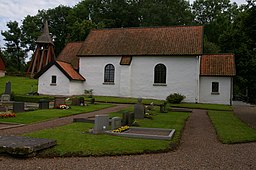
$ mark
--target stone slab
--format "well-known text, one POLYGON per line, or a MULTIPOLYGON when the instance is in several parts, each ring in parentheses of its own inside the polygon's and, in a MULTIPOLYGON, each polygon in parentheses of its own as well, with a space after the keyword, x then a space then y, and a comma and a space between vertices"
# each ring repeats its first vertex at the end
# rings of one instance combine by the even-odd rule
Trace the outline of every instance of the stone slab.
POLYGON ((23 126, 25 125, 23 124, 11 123, 7 122, 0 122, 0 130, 5 129, 13 128, 23 126))
POLYGON ((25 156, 34 155, 36 152, 56 145, 56 141, 54 140, 45 139, 39 138, 34 138, 18 136, 0 136, 0 153, 5 153, 10 154, 16 156, 25 156))
POLYGON ((111 131, 106 131, 106 133, 117 136, 129 137, 134 138, 150 139, 167 140, 171 140, 173 135, 174 135, 175 131, 175 129, 170 129, 152 128, 146 128, 130 127, 129 130, 126 131, 121 133, 115 133, 111 131))

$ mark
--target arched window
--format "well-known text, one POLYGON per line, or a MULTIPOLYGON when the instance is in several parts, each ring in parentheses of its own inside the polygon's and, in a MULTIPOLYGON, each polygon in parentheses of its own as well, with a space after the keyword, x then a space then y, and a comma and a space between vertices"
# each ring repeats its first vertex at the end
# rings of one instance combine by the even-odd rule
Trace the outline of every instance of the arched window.
POLYGON ((166 81, 166 66, 163 64, 158 64, 155 66, 154 73, 154 83, 164 83, 165 85, 166 81))
POLYGON ((115 69, 113 65, 112 64, 108 64, 105 66, 104 77, 104 82, 109 82, 114 83, 114 79, 115 69))

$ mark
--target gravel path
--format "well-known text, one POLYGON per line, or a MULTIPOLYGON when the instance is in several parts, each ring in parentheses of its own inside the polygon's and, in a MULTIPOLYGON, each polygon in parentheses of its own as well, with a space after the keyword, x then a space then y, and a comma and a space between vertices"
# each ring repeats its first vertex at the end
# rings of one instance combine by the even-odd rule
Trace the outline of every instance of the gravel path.
POLYGON ((186 124, 183 134, 180 147, 176 151, 158 154, 135 155, 129 156, 108 157, 62 158, 53 158, 49 159, 37 158, 24 159, 26 160, 4 157, 0 157, 0 169, 3 170, 16 169, 14 170, 25 169, 70 169, 111 169, 167 169, 256 169, 256 143, 252 143, 231 145, 225 145, 218 142, 215 132, 205 111, 199 110, 193 110, 186 124))
POLYGON ((237 115, 241 120, 245 122, 250 126, 254 128, 256 128, 256 106, 254 105, 235 105, 234 107, 233 105, 235 115, 237 115))

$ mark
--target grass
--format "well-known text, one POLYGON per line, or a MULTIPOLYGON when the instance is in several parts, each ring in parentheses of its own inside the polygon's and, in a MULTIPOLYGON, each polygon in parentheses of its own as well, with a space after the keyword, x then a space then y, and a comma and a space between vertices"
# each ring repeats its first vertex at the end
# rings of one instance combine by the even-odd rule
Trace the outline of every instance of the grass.
POLYGON ((5 86, 6 82, 10 81, 11 82, 12 92, 15 94, 21 94, 23 95, 28 93, 32 91, 36 92, 37 91, 37 87, 38 81, 34 79, 32 79, 25 77, 7 76, 0 78, 0 93, 4 92, 5 90, 5 86))
POLYGON ((198 109, 213 110, 226 111, 230 111, 234 110, 232 108, 232 106, 219 104, 208 104, 192 103, 182 103, 180 104, 169 104, 173 107, 180 107, 185 108, 198 109))
POLYGON ((85 107, 83 106, 72 106, 71 109, 66 110, 56 109, 38 110, 34 111, 30 111, 16 114, 16 117, 14 118, 9 118, 1 119, 2 122, 9 122, 16 123, 27 124, 44 121, 55 118, 68 116, 82 113, 86 113, 107 108, 113 106, 110 104, 97 104, 93 105, 90 105, 85 107))
POLYGON ((227 144, 240 143, 256 141, 256 129, 251 128, 249 127, 234 115, 233 112, 225 111, 209 111, 208 114, 210 118, 217 133, 219 140, 223 143, 227 144))
MULTIPOLYGON (((173 139, 169 141, 167 140, 156 140, 144 139, 128 138, 115 136, 105 135, 106 134, 95 135, 88 133, 89 129, 93 127, 93 124, 89 123, 74 123, 69 125, 58 127, 53 129, 49 129, 36 132, 30 134, 26 134, 26 136, 34 137, 39 138, 46 138, 53 139, 57 140, 57 146, 43 151, 41 156, 94 156, 113 155, 117 155, 136 154, 168 151, 171 148, 179 143, 180 135, 186 120, 190 113, 173 113, 175 112, 163 113, 161 114, 154 111, 153 120, 148 119, 140 120, 138 121, 141 127, 147 127, 170 128, 175 128, 176 131, 173 139)), ((120 114, 122 112, 110 114, 113 115, 111 116, 120 114)))

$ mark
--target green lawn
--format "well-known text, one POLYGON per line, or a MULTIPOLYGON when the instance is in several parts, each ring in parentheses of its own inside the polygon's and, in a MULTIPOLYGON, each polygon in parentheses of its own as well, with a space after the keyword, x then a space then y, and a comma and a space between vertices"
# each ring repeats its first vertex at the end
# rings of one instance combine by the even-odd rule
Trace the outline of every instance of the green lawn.
POLYGON ((32 91, 37 92, 37 85, 38 81, 36 79, 32 79, 25 77, 7 76, 0 78, 0 93, 3 93, 5 89, 5 86, 6 82, 10 81, 11 83, 12 88, 12 92, 15 94, 21 94, 23 95, 28 93, 32 91))
POLYGON ((137 154, 141 153, 154 152, 161 152, 166 151, 175 146, 179 143, 180 135, 186 120, 190 113, 178 113, 170 112, 168 113, 158 113, 153 116, 153 120, 147 119, 142 120, 138 121, 142 128, 143 127, 173 128, 176 130, 174 138, 170 141, 166 140, 153 140, 145 139, 127 138, 123 137, 113 136, 102 134, 95 135, 88 133, 89 129, 93 127, 93 124, 87 123, 74 123, 69 125, 58 127, 53 129, 49 129, 36 132, 30 134, 26 134, 26 136, 41 138, 46 138, 53 139, 57 140, 57 146, 42 152, 42 156, 93 156, 114 155, 137 154))
POLYGON ((230 111, 234 110, 231 108, 233 107, 228 105, 214 104, 203 104, 197 103, 199 104, 193 103, 183 103, 179 104, 169 104, 173 107, 180 107, 185 108, 198 109, 213 110, 226 111, 230 111))
POLYGON ((85 113, 103 109, 103 108, 107 108, 113 106, 110 104, 94 104, 96 105, 82 106, 72 106, 71 109, 66 110, 56 109, 38 110, 34 111, 30 111, 21 113, 17 113, 15 118, 10 118, 0 119, 0 121, 5 122, 19 123, 24 124, 28 124, 43 121, 55 118, 68 116, 76 114, 85 113))
POLYGON ((223 143, 230 144, 235 143, 239 143, 256 141, 256 129, 254 129, 249 127, 234 115, 233 112, 223 111, 209 111, 208 114, 210 118, 217 133, 219 140, 223 143))

